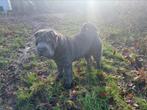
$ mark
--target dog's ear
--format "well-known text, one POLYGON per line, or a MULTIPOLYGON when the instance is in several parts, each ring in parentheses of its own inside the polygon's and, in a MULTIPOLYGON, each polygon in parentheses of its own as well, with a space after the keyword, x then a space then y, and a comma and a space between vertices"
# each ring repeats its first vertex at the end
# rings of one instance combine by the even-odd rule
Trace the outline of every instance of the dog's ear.
POLYGON ((57 37, 57 33, 56 32, 51 30, 49 33, 52 35, 50 36, 57 37))
POLYGON ((35 38, 37 38, 39 36, 39 32, 38 31, 34 33, 35 38))
POLYGON ((33 36, 34 36, 36 40, 35 44, 37 45, 38 43, 38 39, 40 35, 40 32, 38 31, 36 32, 35 32, 33 36))
POLYGON ((51 36, 56 39, 54 40, 57 42, 59 38, 59 36, 57 32, 55 31, 50 31, 51 36))
POLYGON ((42 37, 42 33, 46 31, 43 29, 41 29, 37 31, 34 33, 34 35, 36 39, 40 37, 41 35, 42 37))

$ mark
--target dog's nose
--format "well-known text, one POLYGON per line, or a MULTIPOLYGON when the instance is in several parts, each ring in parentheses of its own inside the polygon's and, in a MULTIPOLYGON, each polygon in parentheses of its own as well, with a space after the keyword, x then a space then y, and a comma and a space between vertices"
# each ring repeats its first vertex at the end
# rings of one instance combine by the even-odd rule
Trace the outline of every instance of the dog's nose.
POLYGON ((37 49, 40 53, 45 52, 46 48, 37 48, 37 49))

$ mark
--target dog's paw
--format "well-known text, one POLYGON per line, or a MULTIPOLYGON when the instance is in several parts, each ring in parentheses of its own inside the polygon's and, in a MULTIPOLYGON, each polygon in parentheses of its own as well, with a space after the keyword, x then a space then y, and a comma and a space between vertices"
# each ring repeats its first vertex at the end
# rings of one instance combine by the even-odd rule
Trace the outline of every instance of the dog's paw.
POLYGON ((65 82, 64 84, 64 88, 67 89, 71 89, 72 87, 72 83, 67 83, 65 82))

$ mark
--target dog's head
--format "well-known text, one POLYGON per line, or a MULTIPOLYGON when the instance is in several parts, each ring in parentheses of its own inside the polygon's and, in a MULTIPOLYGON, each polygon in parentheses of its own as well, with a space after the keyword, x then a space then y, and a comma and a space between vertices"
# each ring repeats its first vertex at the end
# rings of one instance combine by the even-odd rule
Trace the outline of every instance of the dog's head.
POLYGON ((43 56, 48 58, 52 58, 54 56, 56 47, 57 47, 58 35, 54 30, 44 29, 37 31, 34 35, 36 40, 36 44, 37 52, 39 55, 39 56, 43 56))

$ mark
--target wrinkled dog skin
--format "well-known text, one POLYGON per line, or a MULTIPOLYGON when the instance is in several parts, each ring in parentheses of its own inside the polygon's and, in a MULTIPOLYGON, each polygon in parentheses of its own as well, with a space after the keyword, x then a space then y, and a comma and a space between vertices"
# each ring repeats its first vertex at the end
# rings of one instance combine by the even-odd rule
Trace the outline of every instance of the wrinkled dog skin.
POLYGON ((43 56, 54 60, 57 65, 58 71, 59 72, 58 76, 59 78, 63 76, 63 72, 64 74, 65 82, 64 86, 68 89, 71 88, 72 82, 72 62, 80 58, 85 58, 88 64, 90 63, 90 59, 92 55, 97 64, 97 69, 100 69, 100 65, 102 52, 102 43, 100 37, 98 36, 96 27, 93 24, 87 23, 85 24, 84 24, 79 33, 73 37, 72 38, 66 37, 60 34, 53 30, 48 29, 44 29, 40 30, 35 33, 37 51, 40 56, 43 56))

